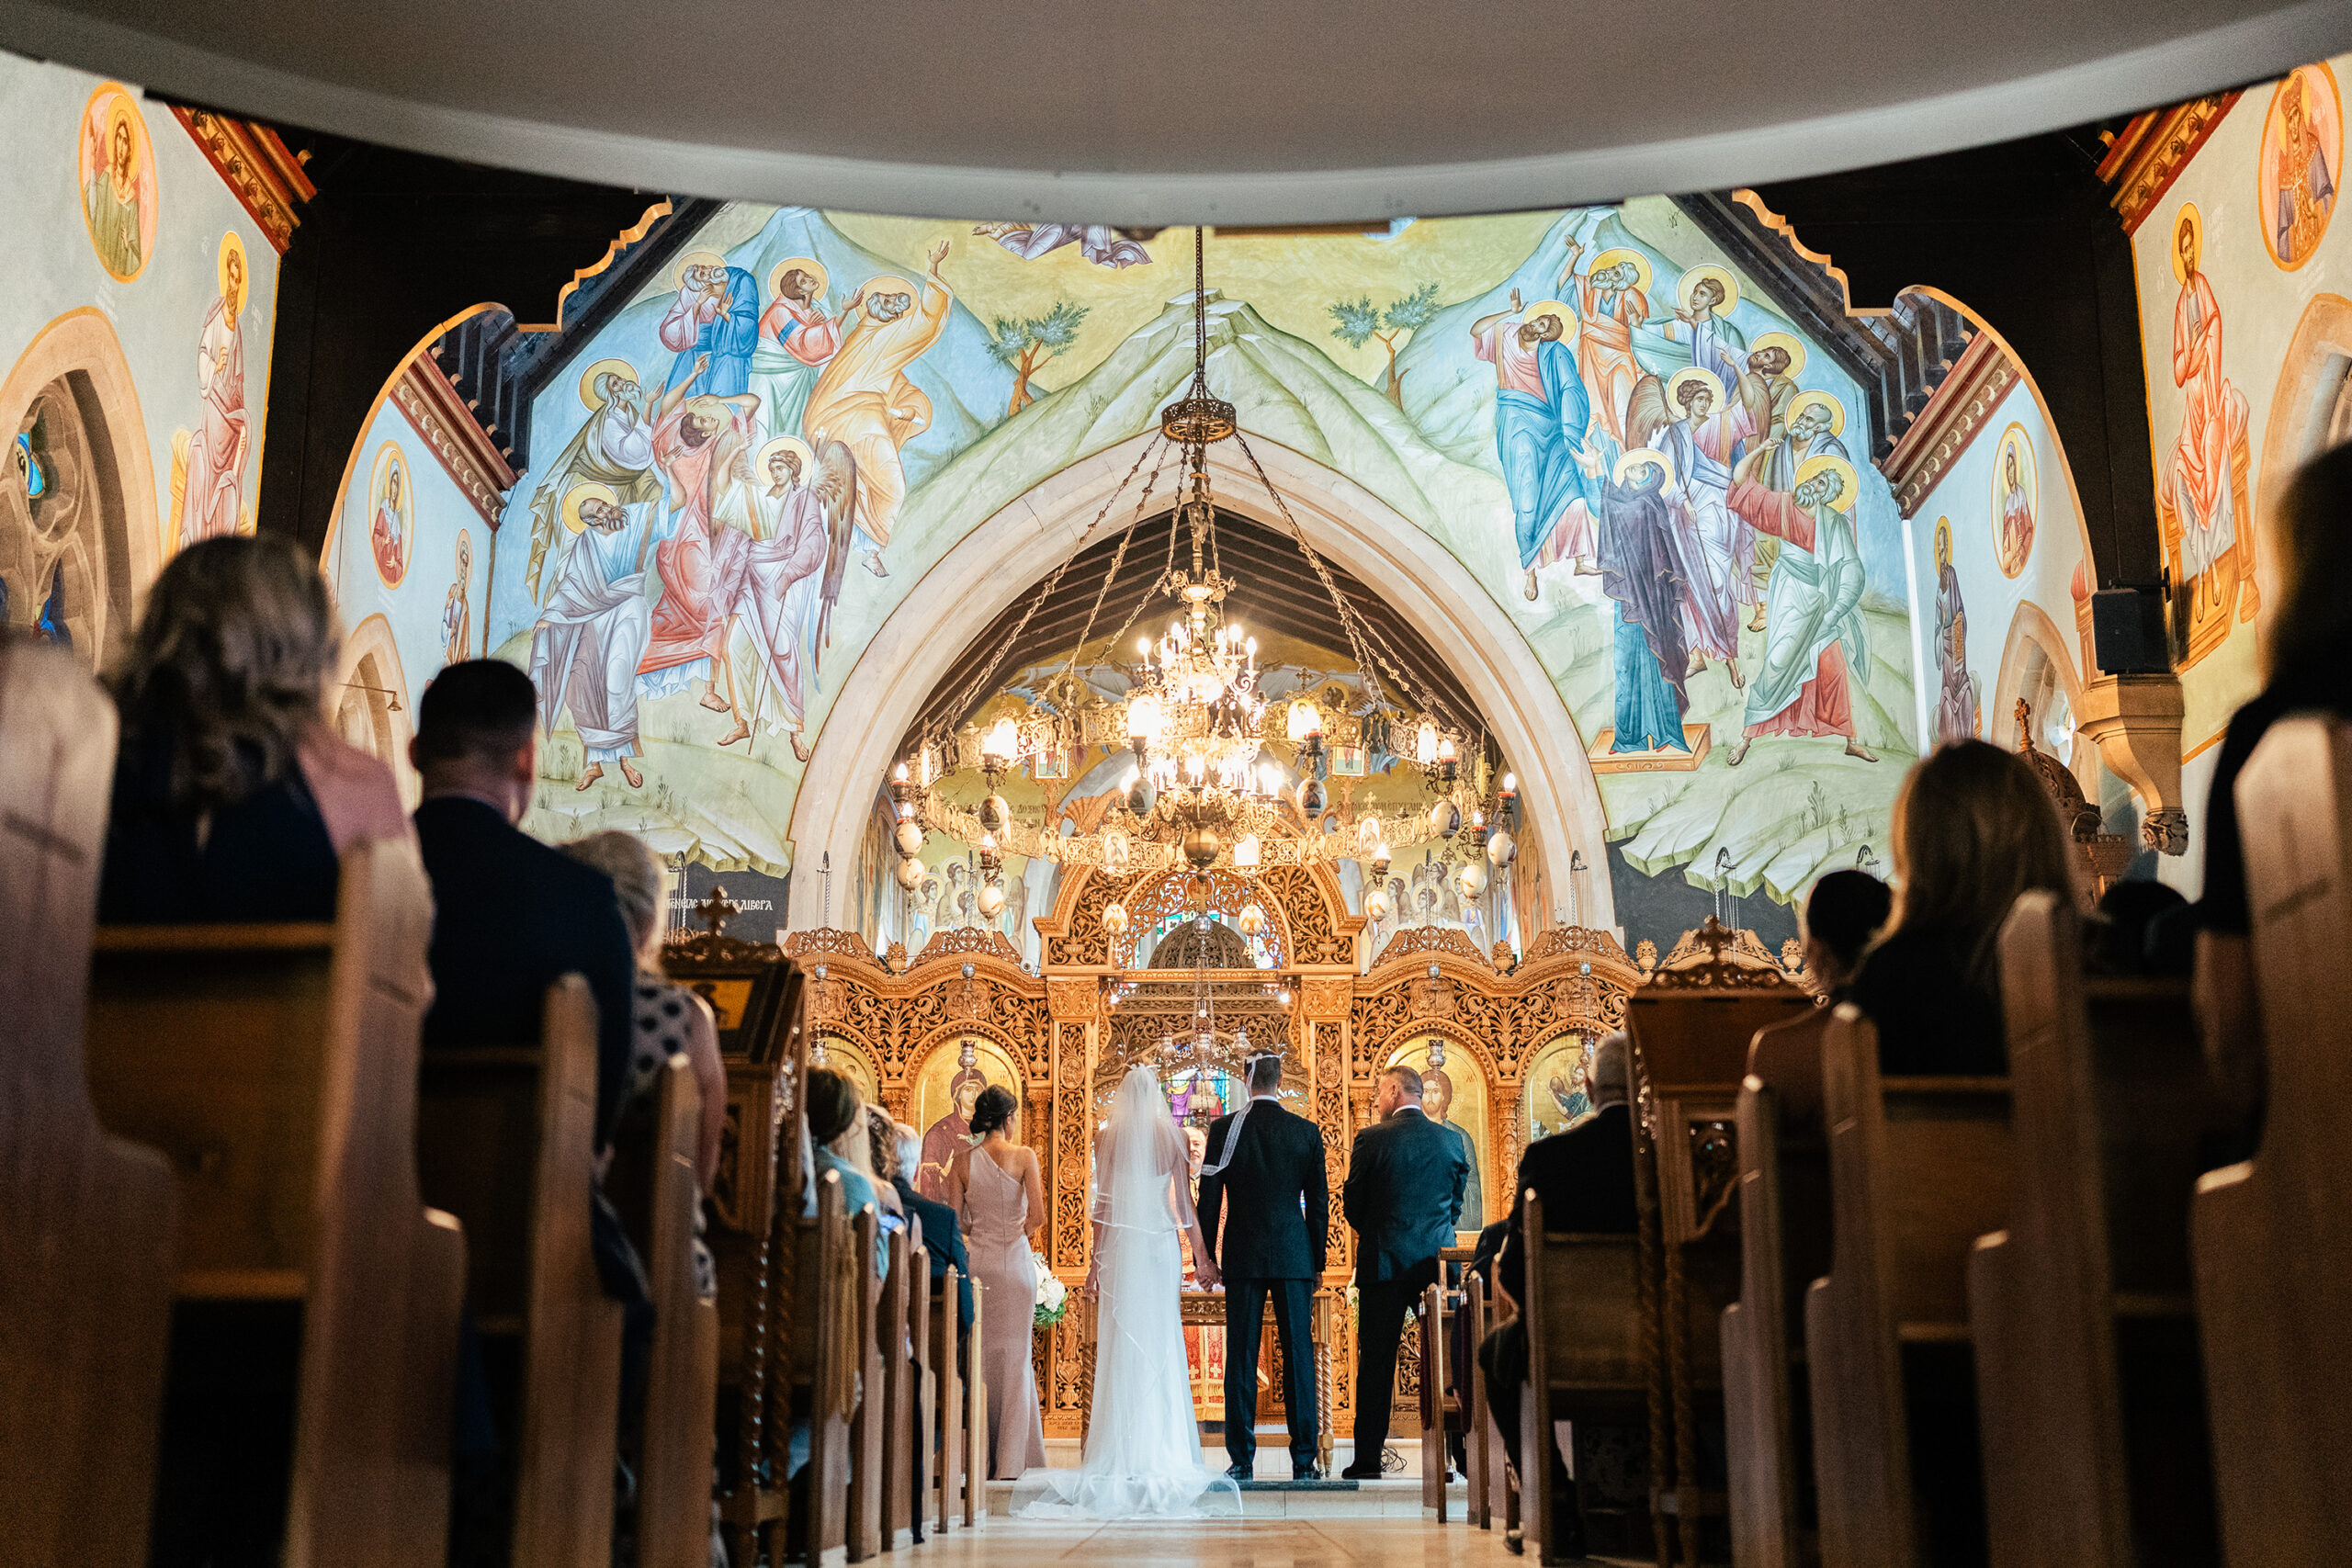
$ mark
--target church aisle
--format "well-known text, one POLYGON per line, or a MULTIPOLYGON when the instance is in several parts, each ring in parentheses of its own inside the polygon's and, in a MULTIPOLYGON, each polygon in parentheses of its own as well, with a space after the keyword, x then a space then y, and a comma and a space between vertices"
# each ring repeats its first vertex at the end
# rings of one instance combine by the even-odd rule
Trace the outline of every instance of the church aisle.
POLYGON ((1500 1530, 1481 1531, 1463 1524, 1389 1518, 1348 1519, 1245 1518, 1241 1520, 1146 1521, 1112 1524, 1043 1522, 992 1517, 978 1531, 956 1530, 925 1545, 927 1568, 1039 1568, 1049 1562, 1136 1565, 1142 1568, 1271 1568, 1333 1564, 1360 1568, 1474 1568, 1528 1560, 1509 1555, 1500 1530))

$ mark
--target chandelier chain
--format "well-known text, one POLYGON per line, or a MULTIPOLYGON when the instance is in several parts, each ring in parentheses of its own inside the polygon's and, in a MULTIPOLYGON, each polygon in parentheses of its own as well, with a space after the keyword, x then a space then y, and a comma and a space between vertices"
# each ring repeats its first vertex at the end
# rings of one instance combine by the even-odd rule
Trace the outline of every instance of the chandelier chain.
MULTIPOLYGON (((1100 611, 1113 584, 1116 581, 1131 542, 1143 524, 1161 466, 1156 463, 1148 474, 1133 518, 1121 538, 1101 585, 1092 602, 1081 633, 1073 647, 1063 671, 1064 675, 1074 675, 1080 654, 1090 639, 1100 611)), ((1114 649, 1134 619, 1133 613, 1114 637, 1114 649)), ((1148 598, 1148 593, 1138 599, 1136 610, 1140 610, 1143 598, 1148 598)))
MULTIPOLYGON (((1075 544, 1072 553, 1050 572, 1017 624, 978 675, 969 683, 949 712, 958 717, 971 711, 994 678, 1005 657, 1017 646, 1030 621, 1051 595, 1089 537, 1101 525, 1113 505, 1148 460, 1161 446, 1164 437, 1157 436, 1147 445, 1118 486, 1114 489, 1075 544)), ((953 718, 943 722, 943 729, 952 729, 953 718)))

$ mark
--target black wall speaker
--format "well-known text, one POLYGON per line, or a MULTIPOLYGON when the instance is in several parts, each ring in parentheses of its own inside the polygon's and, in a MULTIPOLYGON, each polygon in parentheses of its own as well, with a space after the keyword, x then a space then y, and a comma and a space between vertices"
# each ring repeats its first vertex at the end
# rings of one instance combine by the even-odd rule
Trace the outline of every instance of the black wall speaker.
POLYGON ((2113 674, 2164 673, 2171 669, 2163 596, 2155 590, 2121 587, 2097 591, 2092 597, 2092 629, 2097 661, 2101 671, 2113 674))

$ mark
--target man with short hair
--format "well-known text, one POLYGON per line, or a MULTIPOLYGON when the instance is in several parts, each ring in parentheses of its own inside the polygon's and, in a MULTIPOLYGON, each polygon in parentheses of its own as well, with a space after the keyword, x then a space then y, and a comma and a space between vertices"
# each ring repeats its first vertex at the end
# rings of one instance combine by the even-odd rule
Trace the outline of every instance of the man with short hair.
MULTIPOLYGON (((1609 1034, 1596 1046, 1588 1079, 1596 1112, 1570 1128, 1530 1144, 1519 1167, 1513 1208, 1494 1271, 1497 1289, 1522 1314, 1525 1288, 1525 1196, 1532 1189, 1544 1202, 1546 1233, 1633 1234, 1637 1228, 1634 1179, 1628 1043, 1623 1032, 1609 1034)), ((1487 1336, 1479 1351, 1488 1401, 1514 1470, 1526 1476, 1521 1448, 1521 1407, 1530 1363, 1524 1314, 1515 1316, 1487 1336)), ((1577 1557, 1583 1555, 1583 1529, 1573 1491, 1554 1443, 1546 1458, 1554 1468, 1555 1495, 1565 1500, 1554 1515, 1553 1555, 1577 1557)), ((1506 1540, 1511 1551, 1523 1550, 1515 1531, 1506 1540)))
POLYGON ((1253 1479, 1261 1327, 1271 1299, 1286 1377, 1283 1400, 1294 1480, 1320 1480, 1318 1409, 1310 1318, 1315 1284, 1325 1266, 1328 1228, 1328 1185, 1321 1138, 1314 1123, 1281 1105, 1282 1059, 1272 1054, 1251 1057, 1247 1073, 1250 1099, 1239 1111, 1211 1123, 1196 1203, 1204 1250, 1220 1257, 1226 1293, 1227 1348, 1224 1390, 1227 1474, 1238 1483, 1253 1479))
POLYGON ((1358 1481, 1380 1478, 1399 1345, 1407 1317, 1427 1286, 1438 1279, 1439 1252, 1452 1244, 1468 1176, 1468 1161, 1458 1138, 1427 1115, 1422 1107, 1423 1085, 1419 1072, 1402 1064, 1389 1067, 1380 1077, 1374 1109, 1375 1121, 1355 1136, 1342 1197, 1344 1214, 1357 1234, 1358 1360, 1353 1459, 1341 1476, 1358 1481))
POLYGON ((629 1060, 634 956, 610 878, 519 831, 537 782, 537 694, 527 675, 502 660, 473 660, 448 666, 429 684, 418 704, 418 729, 409 752, 422 777, 424 799, 413 817, 437 910, 428 958, 436 994, 422 1027, 424 1046, 514 1045, 538 1042, 547 987, 567 973, 583 975, 597 1004, 599 1045, 596 1142, 610 1140, 629 1060))

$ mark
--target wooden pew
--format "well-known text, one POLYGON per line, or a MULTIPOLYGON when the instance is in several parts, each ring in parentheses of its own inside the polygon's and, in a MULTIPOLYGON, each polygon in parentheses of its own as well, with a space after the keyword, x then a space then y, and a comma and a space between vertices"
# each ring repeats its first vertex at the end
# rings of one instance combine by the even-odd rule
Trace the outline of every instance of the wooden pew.
POLYGON ((916 1244, 910 1254, 907 1280, 907 1336, 913 1364, 909 1377, 908 1461, 904 1495, 904 1522, 915 1545, 926 1540, 926 1523, 930 1517, 934 1459, 933 1444, 938 1434, 932 1416, 937 1406, 929 1248, 921 1244, 920 1222, 913 1223, 916 1244))
POLYGON ((967 1408, 965 1401, 963 1348, 958 1336, 959 1272, 952 1264, 930 1292, 930 1336, 933 1393, 933 1421, 939 1443, 935 1478, 936 1529, 943 1536, 960 1517, 966 1466, 967 1408))
POLYGON ((424 1052, 419 1078, 418 1168, 425 1195, 463 1221, 468 1239, 468 1295, 487 1358, 511 1359, 517 1374, 510 1408, 499 1411, 501 1438, 513 1454, 513 1561, 516 1568, 570 1568, 610 1556, 623 1310, 605 1295, 591 1252, 590 1233, 598 1041, 594 1001, 582 978, 567 975, 549 988, 537 1046, 436 1048, 424 1052))
MULTIPOLYGON (((1442 1278, 1425 1288, 1419 1319, 1418 1357, 1421 1461, 1421 1498, 1424 1508, 1432 1508, 1438 1523, 1448 1523, 1447 1487, 1450 1467, 1447 1438, 1449 1432, 1464 1432, 1464 1405, 1451 1378, 1450 1306, 1453 1294, 1442 1278)), ((1441 1274, 1446 1266, 1442 1254, 1441 1274)))
POLYGON ((882 1466, 882 1490, 879 1534, 883 1551, 896 1550, 901 1536, 910 1536, 917 1527, 915 1511, 913 1417, 916 1369, 909 1355, 911 1317, 911 1268, 919 1258, 925 1270, 922 1294, 928 1296, 927 1256, 910 1245, 910 1228, 902 1225, 888 1235, 889 1273, 880 1291, 876 1336, 881 1371, 882 1406, 878 1441, 882 1466))
POLYGON ((1981 1409, 1989 1546, 1996 1568, 2134 1568, 2143 1562, 2218 1562, 2197 1326, 2190 1302, 2188 1222, 2201 1120, 2183 1108, 2206 1102, 2187 981, 2084 976, 2081 920, 2070 903, 2041 891, 2022 897, 2000 935, 2016 1161, 2007 1228, 1979 1239, 1968 1265, 1969 1304, 1981 1409))
POLYGON ((639 1450, 638 1519, 639 1562, 645 1568, 706 1568, 708 1562, 719 1325, 716 1304, 699 1297, 693 1265, 694 1219, 700 1200, 695 1164, 699 1131, 699 1091, 686 1059, 677 1055, 662 1067, 650 1115, 633 1111, 622 1122, 605 1190, 625 1221, 645 1268, 655 1314, 639 1450))
POLYGON ((96 934, 86 1043, 91 1100, 101 1122, 119 1135, 161 1149, 177 1172, 181 1220, 175 1258, 175 1302, 244 1309, 240 1316, 298 1308, 293 1454, 283 1552, 287 1564, 432 1564, 444 1559, 448 1513, 450 1405, 467 1245, 452 1218, 424 1208, 413 1144, 418 1029, 432 991, 424 960, 432 917, 431 896, 413 845, 403 842, 357 846, 344 857, 335 923, 101 928, 96 934))
POLYGON ((0 1534, 13 1560, 39 1567, 144 1568, 169 1326, 179 1196, 163 1156, 107 1134, 92 1109, 84 1064, 85 1005, 117 728, 113 706, 65 651, 0 637, 0 928, 16 934, 0 948, 0 1534))
MULTIPOLYGON (((1555 1441, 1555 1419, 1636 1426, 1646 1416, 1650 1404, 1655 1322, 1639 1272, 1638 1240, 1634 1235, 1551 1234, 1544 1229, 1542 1200, 1531 1190, 1523 1198, 1529 1373, 1521 1402, 1521 1478, 1524 1519, 1546 1565, 1565 1561, 1552 1553, 1552 1519, 1556 1507, 1546 1455, 1555 1441)), ((1582 1491, 1581 1477, 1570 1481, 1582 1491)))
POLYGON ((1464 1404, 1465 1478, 1469 1520, 1481 1530, 1492 1528, 1491 1487, 1494 1472, 1498 1468, 1485 1394, 1485 1383, 1476 1368, 1476 1354, 1488 1328, 1485 1280, 1473 1272, 1466 1277, 1463 1296, 1464 1337, 1470 1352, 1466 1372, 1466 1386, 1458 1393, 1464 1404))
POLYGON ((2352 1316, 2352 1211, 2342 1141, 2352 1103, 2352 972, 2343 954, 2343 933, 2352 922, 2352 843, 2345 804, 2352 799, 2352 729, 2338 720, 2310 716, 2280 721, 2261 742, 2235 786, 2252 917, 2252 960, 2260 999, 2267 1100, 2258 1148, 2251 1159, 2202 1176, 2191 1201, 2191 1243, 2197 1307, 2201 1326, 2222 1536, 2231 1568, 2314 1562, 2340 1558, 2345 1523, 2352 1511, 2352 1371, 2342 1343, 2352 1316))
POLYGON ((1744 1082, 1736 1111, 1742 1266, 1741 1297, 1723 1313, 1721 1337, 1729 1472, 1729 1509, 1735 1560, 1739 1568, 1792 1568, 1819 1561, 1817 1532, 1809 1523, 1813 1470, 1808 1362, 1804 1341, 1804 1292, 1827 1269, 1829 1220, 1827 1152, 1818 1134, 1784 1136, 1779 1092, 1753 1075, 1744 1082))
POLYGON ((879 1215, 870 1205, 861 1207, 852 1223, 856 1254, 860 1261, 854 1354, 860 1392, 851 1420, 848 1560, 855 1562, 878 1554, 885 1548, 882 1527, 886 1470, 884 1462, 885 1412, 888 1395, 883 1378, 878 1330, 885 1283, 875 1275, 874 1267, 879 1227, 879 1215))
POLYGON ((815 1562, 824 1551, 851 1544, 852 1421, 858 1401, 861 1340, 857 1319, 866 1302, 864 1284, 872 1275, 872 1246, 860 1252, 838 1175, 827 1171, 818 1180, 815 1215, 787 1217, 775 1346, 779 1353, 774 1385, 783 1396, 774 1418, 782 1449, 795 1420, 808 1422, 808 1460, 801 1477, 787 1490, 794 1506, 806 1507, 804 1519, 784 1518, 791 1536, 804 1543, 808 1561, 815 1562))
POLYGON ((1702 1429, 1723 1419, 1722 1314, 1741 1288, 1741 1232, 1736 1198, 1739 1161, 1736 1113, 1751 1040, 1758 1032, 1798 1019, 1815 1004, 1754 942, 1752 933, 1729 931, 1711 919, 1677 946, 1681 959, 1670 959, 1628 998, 1626 1012, 1636 1105, 1635 1168, 1645 1277, 1658 1325, 1651 1370, 1657 1392, 1650 1408, 1653 1523, 1667 1561, 1666 1521, 1673 1520, 1674 1556, 1690 1568, 1699 1562, 1705 1520, 1728 1512, 1726 1487, 1702 1466, 1702 1429))
POLYGON ((1875 1028, 1849 1005, 1839 1007, 1825 1033, 1823 1065, 1833 1205, 1831 1272, 1811 1284, 1806 1309, 1806 1343, 1813 1405, 1822 1560, 1827 1568, 1911 1568, 1926 1561, 1920 1509, 1913 1483, 1909 1414, 1920 1388, 1917 1355, 1968 1346, 1965 1264, 1976 1237, 2006 1222, 2010 1181, 2009 1081, 2004 1077, 1911 1077, 1881 1079, 1875 1028))
POLYGON ((979 1348, 982 1345, 986 1292, 977 1288, 973 1292, 973 1317, 966 1337, 963 1424, 964 1487, 962 1496, 965 1526, 975 1526, 987 1509, 986 1492, 991 1461, 989 1422, 989 1396, 979 1348))

